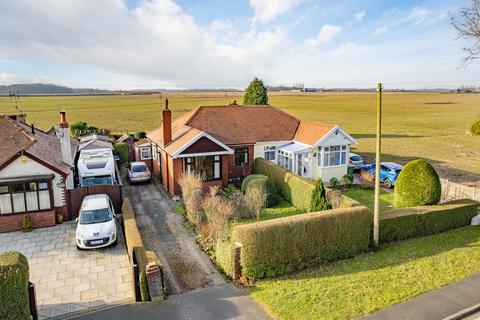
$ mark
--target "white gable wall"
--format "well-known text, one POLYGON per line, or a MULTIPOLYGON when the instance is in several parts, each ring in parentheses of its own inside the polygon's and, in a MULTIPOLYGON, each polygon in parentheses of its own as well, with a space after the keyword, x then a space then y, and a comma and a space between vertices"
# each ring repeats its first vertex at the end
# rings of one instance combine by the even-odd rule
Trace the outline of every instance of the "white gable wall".
POLYGON ((20 156, 2 170, 0 172, 0 178, 12 178, 33 175, 45 175, 54 174, 54 178, 52 182, 52 186, 54 198, 54 207, 60 207, 65 204, 64 195, 64 189, 57 187, 57 184, 63 182, 63 179, 61 175, 47 167, 26 156, 20 156))

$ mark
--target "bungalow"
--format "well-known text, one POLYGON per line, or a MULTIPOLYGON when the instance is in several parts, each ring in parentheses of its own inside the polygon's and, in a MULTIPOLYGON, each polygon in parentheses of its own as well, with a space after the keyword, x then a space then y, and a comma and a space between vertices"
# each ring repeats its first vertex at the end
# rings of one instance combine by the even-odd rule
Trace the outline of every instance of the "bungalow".
POLYGON ((312 179, 321 179, 328 182, 333 176, 339 179, 347 173, 348 159, 351 144, 357 144, 356 140, 336 125, 299 120, 291 115, 270 105, 252 106, 243 106, 235 104, 220 106, 201 106, 184 115, 172 122, 170 110, 166 99, 163 114, 162 126, 147 134, 152 150, 152 161, 154 174, 159 176, 164 186, 170 194, 178 195, 181 191, 177 180, 183 172, 196 172, 200 174, 207 185, 225 186, 232 182, 240 181, 246 176, 252 173, 254 159, 260 157, 271 161, 296 174, 312 179))
POLYGON ((57 132, 48 133, 25 123, 25 116, 0 116, 0 135, 2 142, 0 146, 0 233, 22 229, 23 215, 27 213, 31 215, 34 227, 54 226, 56 222, 55 218, 58 213, 63 214, 67 219, 67 207, 65 199, 66 189, 73 189, 73 160, 78 147, 76 140, 70 138, 68 124, 66 120, 65 112, 61 112, 61 120, 60 127, 57 132))

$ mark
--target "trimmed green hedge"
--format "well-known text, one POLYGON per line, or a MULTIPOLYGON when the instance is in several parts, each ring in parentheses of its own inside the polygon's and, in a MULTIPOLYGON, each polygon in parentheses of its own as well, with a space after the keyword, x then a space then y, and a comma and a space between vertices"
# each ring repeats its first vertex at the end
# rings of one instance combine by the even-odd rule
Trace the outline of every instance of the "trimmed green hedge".
POLYGON ((430 235, 465 226, 470 225, 472 218, 480 213, 479 210, 480 203, 472 200, 458 200, 439 205, 431 206, 423 206, 392 210, 381 213, 379 230, 380 234, 380 241, 383 243, 430 235))
POLYGON ((272 207, 278 204, 280 200, 275 186, 272 181, 268 176, 261 174, 253 174, 246 177, 243 181, 241 187, 241 192, 245 193, 252 188, 260 188, 264 190, 267 195, 267 207, 272 207))
POLYGON ((215 260, 217 264, 224 273, 229 276, 233 278, 234 268, 234 245, 228 241, 224 241, 226 242, 221 242, 217 244, 215 252, 215 260))
POLYGON ((372 225, 372 215, 366 207, 360 206, 356 207, 337 209, 310 213, 255 223, 235 226, 232 235, 233 243, 241 243, 241 262, 243 274, 250 278, 256 278, 273 277, 338 259, 352 257, 358 253, 367 250, 370 242, 372 225))
POLYGON ((254 172, 257 173, 269 176, 273 182, 277 190, 283 198, 296 207, 306 212, 310 211, 310 208, 313 191, 315 187, 313 182, 287 171, 283 168, 267 160, 260 158, 256 158, 254 166, 254 172))
POLYGON ((128 153, 129 155, 128 145, 125 143, 118 143, 114 144, 114 153, 119 156, 120 160, 118 161, 122 164, 128 162, 128 153))
POLYGON ((402 208, 426 205, 434 205, 439 203, 441 195, 441 184, 437 173, 433 167, 429 163, 422 159, 418 159, 410 162, 404 166, 397 179, 394 191, 394 206, 397 208, 402 208))
POLYGON ((20 253, 11 251, 12 252, 6 252, 0 255, 0 319, 5 320, 17 320, 24 319, 29 320, 30 316, 28 292, 29 270, 28 262, 26 257, 20 253))

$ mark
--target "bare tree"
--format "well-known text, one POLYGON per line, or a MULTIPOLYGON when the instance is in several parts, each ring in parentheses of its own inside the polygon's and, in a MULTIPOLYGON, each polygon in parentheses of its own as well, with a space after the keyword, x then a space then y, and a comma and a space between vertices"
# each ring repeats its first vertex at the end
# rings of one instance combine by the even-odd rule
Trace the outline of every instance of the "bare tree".
POLYGON ((467 40, 472 44, 468 47, 464 47, 463 49, 466 53, 464 60, 465 65, 472 61, 480 58, 480 0, 471 0, 471 6, 461 8, 456 16, 450 13, 451 24, 457 32, 458 36, 458 39, 463 39, 467 40))

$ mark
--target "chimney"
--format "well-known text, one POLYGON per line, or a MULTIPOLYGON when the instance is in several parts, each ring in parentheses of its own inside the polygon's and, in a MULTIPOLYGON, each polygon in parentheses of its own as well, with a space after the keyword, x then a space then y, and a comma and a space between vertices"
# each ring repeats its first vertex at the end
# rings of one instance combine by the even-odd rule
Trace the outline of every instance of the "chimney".
POLYGON ((168 98, 166 98, 165 101, 165 107, 163 111, 162 112, 163 135, 163 142, 164 146, 168 145, 172 140, 172 131, 171 114, 171 110, 168 109, 168 98))
MULTIPOLYGON (((66 113, 64 109, 60 113, 60 122, 59 126, 58 135, 60 140, 60 144, 62 156, 62 161, 67 164, 73 167, 73 161, 71 149, 71 143, 69 129, 69 125, 66 118, 66 113)), ((66 180, 65 183, 67 189, 73 189, 74 185, 73 176, 73 172, 71 171, 66 180)))
POLYGON ((35 134, 35 128, 33 122, 31 125, 31 133, 34 134, 35 134))

